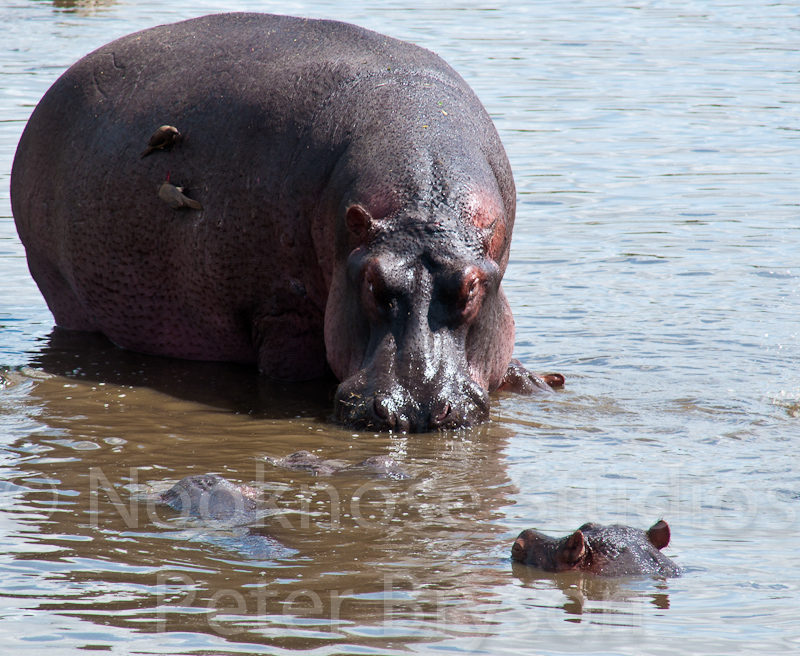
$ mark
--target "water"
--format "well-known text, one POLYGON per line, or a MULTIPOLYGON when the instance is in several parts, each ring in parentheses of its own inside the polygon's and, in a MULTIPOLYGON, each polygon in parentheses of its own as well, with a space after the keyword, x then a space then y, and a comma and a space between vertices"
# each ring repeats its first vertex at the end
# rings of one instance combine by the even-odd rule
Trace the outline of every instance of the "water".
POLYGON ((761 0, 508 3, 494 10, 477 3, 214 2, 12 1, 0 5, 0 439, 0 645, 4 653, 283 653, 299 650, 311 653, 674 654, 800 651, 800 554, 796 546, 800 507, 800 350, 800 245, 797 174, 800 169, 799 4, 761 0), (418 436, 358 434, 330 424, 329 390, 317 384, 296 391, 269 384, 242 367, 176 362, 122 352, 101 341, 52 332, 52 318, 29 275, 9 211, 8 180, 16 142, 35 103, 67 65, 113 38, 142 28, 224 9, 258 10, 343 19, 431 48, 454 66, 477 91, 497 125, 515 171, 519 202, 514 245, 505 284, 518 324, 516 355, 534 369, 566 373, 567 389, 549 398, 494 397, 492 422, 474 430, 418 436), (544 575, 509 562, 511 540, 525 527, 563 535, 589 520, 646 527, 662 516, 672 527, 673 541, 666 551, 687 570, 682 579, 615 581, 544 575), (147 504, 145 493, 188 474, 204 471, 261 487, 277 509, 262 529, 290 550, 267 555, 249 551, 242 529, 196 525, 147 504), (413 476, 398 482, 353 474, 324 477, 274 468, 264 460, 303 449, 352 462, 388 452, 413 476))

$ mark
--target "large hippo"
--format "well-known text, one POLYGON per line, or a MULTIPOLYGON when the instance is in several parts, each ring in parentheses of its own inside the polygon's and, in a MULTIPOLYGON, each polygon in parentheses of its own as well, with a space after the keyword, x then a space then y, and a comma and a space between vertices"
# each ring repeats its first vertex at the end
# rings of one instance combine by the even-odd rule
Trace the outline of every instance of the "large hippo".
POLYGON ((413 431, 472 425, 488 416, 488 393, 502 386, 532 391, 562 382, 557 375, 546 381, 512 363, 515 324, 500 283, 506 268, 515 213, 515 189, 507 157, 490 118, 471 89, 443 60, 426 50, 349 24, 260 14, 213 15, 145 30, 112 42, 80 60, 53 85, 34 111, 19 143, 11 178, 12 209, 31 271, 60 327, 104 333, 118 345, 147 353, 194 359, 255 362, 268 377, 291 380, 311 379, 331 370, 341 382, 335 400, 335 417, 351 425, 413 431))

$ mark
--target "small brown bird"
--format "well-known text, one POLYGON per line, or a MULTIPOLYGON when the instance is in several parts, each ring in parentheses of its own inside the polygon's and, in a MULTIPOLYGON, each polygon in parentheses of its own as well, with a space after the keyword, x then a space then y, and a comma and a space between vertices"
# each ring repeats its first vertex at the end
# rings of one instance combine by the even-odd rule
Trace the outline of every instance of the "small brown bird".
POLYGON ((163 149, 173 144, 181 135, 177 128, 169 125, 163 125, 157 129, 151 137, 146 148, 142 153, 142 158, 159 149, 163 149))
POLYGON ((159 189, 158 196, 174 209, 179 209, 185 207, 198 210, 203 209, 199 202, 189 198, 183 194, 183 187, 178 187, 168 182, 164 182, 159 189))

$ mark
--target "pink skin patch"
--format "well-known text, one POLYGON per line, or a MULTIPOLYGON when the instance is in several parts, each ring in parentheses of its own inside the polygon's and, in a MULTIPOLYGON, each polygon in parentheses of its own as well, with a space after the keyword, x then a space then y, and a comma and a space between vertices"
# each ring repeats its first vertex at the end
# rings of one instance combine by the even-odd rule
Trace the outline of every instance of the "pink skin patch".
POLYGON ((466 213, 470 221, 481 231, 486 255, 497 262, 506 239, 505 213, 501 205, 497 203, 493 195, 478 192, 472 195, 466 206, 466 213))

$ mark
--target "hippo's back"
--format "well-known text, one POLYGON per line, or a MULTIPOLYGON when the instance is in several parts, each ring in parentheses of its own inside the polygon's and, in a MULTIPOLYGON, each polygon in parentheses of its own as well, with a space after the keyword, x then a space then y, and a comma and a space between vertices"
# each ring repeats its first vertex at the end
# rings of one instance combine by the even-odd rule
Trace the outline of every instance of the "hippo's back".
MULTIPOLYGON (((254 325, 264 324, 263 334, 298 336, 296 342, 282 344, 275 351, 307 354, 308 363, 276 365, 277 374, 301 378, 321 374, 326 363, 322 331, 329 274, 325 257, 315 251, 307 224, 342 150, 337 141, 311 143, 309 135, 330 106, 363 80, 388 75, 436 80, 486 114, 464 81, 434 53, 349 24, 251 13, 213 15, 145 30, 116 40, 81 59, 54 84, 33 113, 20 142, 12 171, 11 189, 13 213, 31 270, 60 326, 103 332, 118 344, 144 352, 191 358, 252 362, 258 359, 254 325), (162 124, 175 125, 183 136, 171 149, 140 157, 149 137, 162 124), (159 186, 167 181, 179 187, 203 209, 175 209, 158 197, 159 186), (305 170, 298 174, 298 162, 304 158, 305 170)), ((329 133, 343 134, 354 128, 327 118, 329 133)))

